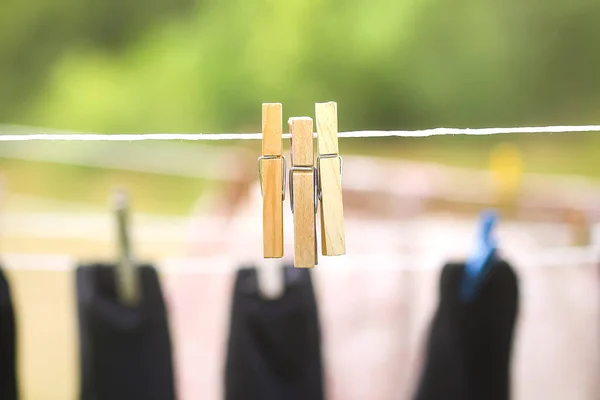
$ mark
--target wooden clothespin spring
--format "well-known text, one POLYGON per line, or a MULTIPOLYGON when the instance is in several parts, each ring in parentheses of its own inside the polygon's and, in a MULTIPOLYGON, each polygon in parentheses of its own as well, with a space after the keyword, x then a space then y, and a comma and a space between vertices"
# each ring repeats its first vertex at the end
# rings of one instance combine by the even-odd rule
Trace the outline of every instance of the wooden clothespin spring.
POLYGON ((316 214, 318 207, 319 194, 318 187, 319 187, 318 180, 317 167, 293 166, 290 169, 289 173, 290 189, 289 187, 290 195, 290 207, 293 215, 294 211, 294 207, 293 184, 293 171, 301 171, 312 172, 314 175, 314 209, 316 214))
POLYGON ((263 160, 276 160, 280 158, 283 160, 282 165, 282 201, 285 201, 286 195, 285 197, 286 187, 286 179, 285 179, 287 167, 286 166, 286 158, 284 155, 278 156, 266 155, 258 157, 258 171, 260 183, 261 191, 261 195, 264 196, 263 187, 262 163, 263 160))
MULTIPOLYGON (((340 185, 342 184, 343 178, 343 159, 341 155, 337 154, 323 154, 317 156, 317 168, 320 169, 320 164, 322 159, 336 159, 336 157, 339 161, 340 167, 339 172, 340 170, 340 185)), ((318 201, 322 200, 322 188, 321 183, 319 180, 318 193, 318 201)))

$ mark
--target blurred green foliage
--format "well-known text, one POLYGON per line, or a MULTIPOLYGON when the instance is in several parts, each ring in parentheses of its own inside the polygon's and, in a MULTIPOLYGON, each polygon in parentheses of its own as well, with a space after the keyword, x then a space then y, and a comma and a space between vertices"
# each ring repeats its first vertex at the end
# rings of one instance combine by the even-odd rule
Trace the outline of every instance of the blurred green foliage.
POLYGON ((597 122, 600 108, 600 79, 595 75, 600 68, 600 1, 586 0, 533 2, 525 1, 406 0, 398 2, 383 0, 334 2, 326 0, 244 0, 216 1, 170 0, 79 2, 70 0, 10 2, 1 15, 0 116, 3 121, 100 132, 185 131, 238 131, 258 127, 258 105, 265 101, 284 101, 286 115, 313 114, 314 101, 337 100, 342 129, 382 129, 445 126, 476 126, 542 124, 581 124, 597 122))
POLYGON ((108 57, 117 57, 127 50, 135 39, 165 19, 196 8, 195 0, 156 0, 134 1, 109 0, 97 1, 55 0, 51 1, 37 0, 4 0, 0 12, 0 117, 2 121, 17 122, 29 122, 33 112, 31 104, 33 98, 38 97, 52 80, 53 71, 62 63, 63 58, 70 57, 82 49, 90 49, 103 53, 108 57))

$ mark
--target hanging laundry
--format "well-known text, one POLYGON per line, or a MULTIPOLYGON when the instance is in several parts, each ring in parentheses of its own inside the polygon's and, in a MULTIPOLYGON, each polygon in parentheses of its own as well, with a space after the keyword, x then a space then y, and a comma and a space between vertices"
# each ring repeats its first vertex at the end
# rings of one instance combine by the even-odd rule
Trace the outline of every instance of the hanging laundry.
POLYGON ((324 396, 321 348, 321 338, 316 301, 310 274, 308 270, 286 266, 283 272, 285 277, 285 291, 282 296, 274 300, 263 299, 259 292, 256 269, 252 268, 243 268, 238 271, 234 288, 225 372, 225 400, 322 400, 324 396))
POLYGON ((440 299, 438 307, 431 323, 424 362, 424 367, 414 400, 506 400, 510 398, 510 364, 514 330, 518 307, 519 293, 517 276, 511 266, 505 261, 495 260, 477 294, 470 302, 461 301, 459 294, 462 280, 465 273, 465 264, 446 264, 442 270, 440 282, 440 299))
POLYGON ((18 397, 18 391, 16 367, 16 332, 14 311, 9 284, 2 269, 0 267, 0 399, 5 400, 16 400, 18 397))
POLYGON ((106 264, 80 265, 76 271, 76 285, 79 320, 81 379, 80 400, 168 400, 175 399, 174 377, 171 341, 167 318, 167 314, 158 275, 154 267, 145 265, 137 267, 141 292, 140 302, 134 307, 125 306, 118 298, 115 280, 115 266, 106 264))

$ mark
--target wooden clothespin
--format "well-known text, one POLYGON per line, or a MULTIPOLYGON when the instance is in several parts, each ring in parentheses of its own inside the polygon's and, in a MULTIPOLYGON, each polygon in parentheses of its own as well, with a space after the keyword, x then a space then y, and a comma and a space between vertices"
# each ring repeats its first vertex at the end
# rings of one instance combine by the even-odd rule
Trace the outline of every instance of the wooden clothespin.
POLYGON ((258 160, 258 165, 261 191, 263 198, 263 257, 268 258, 283 258, 283 202, 285 198, 286 159, 282 154, 282 103, 263 103, 262 108, 262 155, 258 160))
POLYGON ((118 188, 114 193, 113 203, 117 219, 117 229, 119 248, 119 261, 115 273, 117 293, 121 301, 128 306, 135 306, 140 300, 141 295, 140 286, 138 279, 137 270, 132 254, 128 223, 129 221, 128 210, 129 206, 128 195, 124 189, 118 188))
POLYGON ((346 253, 342 190, 342 175, 343 161, 338 148, 338 135, 337 104, 333 102, 315 103, 315 114, 316 118, 318 150, 317 165, 319 177, 319 193, 321 221, 321 231, 322 255, 329 256, 343 255, 346 253))
POLYGON ((290 154, 292 166, 289 173, 290 197, 290 203, 294 217, 294 267, 299 268, 311 268, 318 264, 316 240, 317 181, 316 169, 314 165, 313 127, 313 120, 309 117, 297 117, 289 119, 289 128, 292 136, 290 154))
POLYGON ((284 271, 279 260, 269 259, 262 259, 256 269, 257 273, 257 283, 259 295, 264 299, 269 300, 279 299, 284 295, 286 287, 284 271))

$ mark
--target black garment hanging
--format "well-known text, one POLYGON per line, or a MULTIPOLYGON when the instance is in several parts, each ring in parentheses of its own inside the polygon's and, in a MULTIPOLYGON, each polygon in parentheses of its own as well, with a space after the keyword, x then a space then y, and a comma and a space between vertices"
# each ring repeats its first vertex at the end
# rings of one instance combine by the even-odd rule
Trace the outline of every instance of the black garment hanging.
POLYGON ((140 286, 142 297, 141 302, 135 307, 124 306, 118 299, 115 286, 115 265, 95 264, 86 266, 79 266, 76 271, 76 284, 79 319, 81 375, 80 400, 175 400, 174 376, 171 349, 171 340, 168 325, 166 309, 157 272, 152 266, 138 266, 140 286))
POLYGON ((286 267, 284 271, 285 281, 285 292, 282 297, 274 300, 261 299, 258 289, 256 270, 251 268, 240 269, 237 274, 232 305, 225 375, 225 400, 322 400, 324 396, 320 330, 316 302, 309 270, 286 267))
POLYGON ((471 303, 465 303, 460 300, 458 295, 464 271, 464 264, 448 264, 443 268, 440 281, 440 301, 430 327, 422 375, 414 400, 508 400, 510 396, 510 364, 513 336, 518 307, 519 292, 517 276, 511 266, 504 261, 497 260, 490 270, 476 298, 471 303))
POLYGON ((18 390, 16 368, 16 332, 14 311, 9 284, 2 269, 0 267, 0 399, 5 400, 16 400, 18 397, 18 390))

